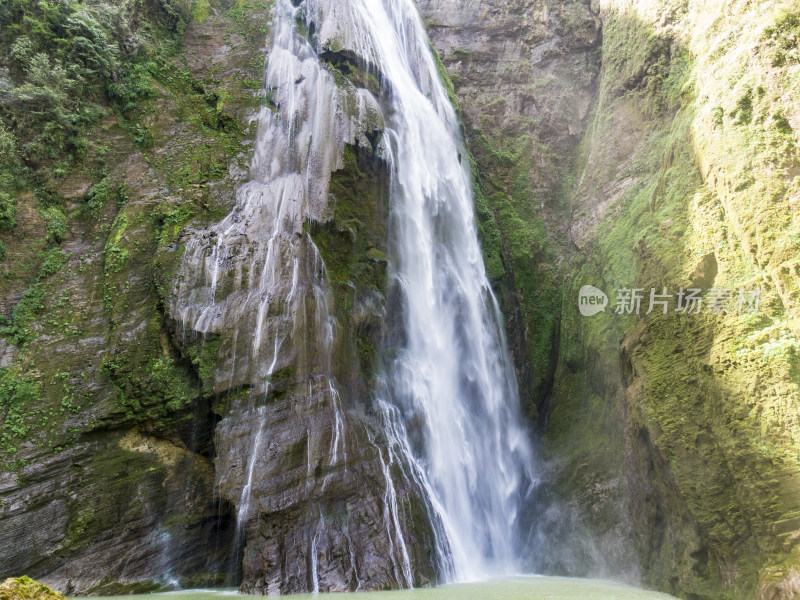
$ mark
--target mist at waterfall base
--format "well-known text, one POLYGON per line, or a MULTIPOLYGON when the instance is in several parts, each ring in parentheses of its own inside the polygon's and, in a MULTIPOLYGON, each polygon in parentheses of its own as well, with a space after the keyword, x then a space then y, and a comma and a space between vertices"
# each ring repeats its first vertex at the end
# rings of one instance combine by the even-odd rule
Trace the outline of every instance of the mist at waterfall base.
MULTIPOLYGON (((398 506, 397 477, 420 494, 433 537, 435 568, 441 583, 520 573, 525 534, 519 520, 536 484, 536 471, 530 441, 520 413, 519 396, 498 306, 486 276, 475 224, 471 180, 458 118, 441 81, 426 34, 412 0, 276 0, 273 11, 272 42, 264 77, 264 94, 274 106, 261 108, 250 181, 238 189, 235 208, 224 220, 188 241, 170 312, 186 335, 228 335, 228 366, 217 374, 217 388, 250 388, 250 398, 218 426, 218 437, 245 423, 250 441, 217 453, 219 493, 236 506, 237 521, 233 555, 247 542, 248 526, 258 521, 258 472, 269 438, 269 408, 263 405, 275 372, 289 364, 308 375, 307 399, 324 399, 330 407, 330 441, 314 440, 314 427, 307 425, 305 487, 310 498, 323 496, 329 475, 318 477, 310 456, 324 452, 328 473, 347 467, 351 411, 333 371, 337 326, 326 266, 305 224, 329 219, 330 174, 341 167, 345 145, 370 145, 389 171, 389 216, 387 325, 370 408, 380 427, 366 435, 378 454, 385 481, 383 516, 396 587, 414 587, 412 552, 398 506), (380 90, 342 88, 332 68, 319 56, 333 46, 343 49, 380 84, 380 90), (364 132, 381 132, 379 141, 366 138, 364 132)), ((320 592, 317 543, 326 528, 335 526, 319 509, 307 552, 308 591, 320 592)), ((354 557, 350 568, 360 588, 362 583, 354 557)))

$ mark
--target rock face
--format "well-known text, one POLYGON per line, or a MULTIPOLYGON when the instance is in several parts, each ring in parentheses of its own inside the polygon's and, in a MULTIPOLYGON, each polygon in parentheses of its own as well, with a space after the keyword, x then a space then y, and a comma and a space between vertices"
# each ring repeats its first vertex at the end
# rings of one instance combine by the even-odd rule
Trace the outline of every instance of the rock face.
POLYGON ((67 594, 142 592, 184 586, 222 585, 226 580, 234 528, 232 507, 215 493, 213 391, 202 386, 208 364, 203 356, 183 354, 175 342, 172 324, 164 312, 162 290, 181 247, 174 240, 190 218, 218 220, 230 209, 234 186, 239 180, 251 131, 247 122, 258 104, 255 87, 260 87, 264 12, 255 6, 236 12, 217 5, 217 13, 187 26, 185 54, 163 56, 144 70, 150 94, 122 116, 109 109, 89 133, 85 158, 64 174, 42 168, 46 202, 31 192, 22 192, 16 202, 16 227, 1 234, 8 253, 3 265, 3 362, 0 371, 0 461, 0 574, 32 576, 67 594))
POLYGON ((420 2, 433 40, 453 78, 480 178, 486 216, 482 233, 488 263, 499 253, 497 288, 505 291, 507 319, 516 343, 520 379, 531 381, 531 413, 539 415, 542 455, 548 465, 534 528, 549 550, 534 561, 547 572, 623 576, 689 598, 789 598, 797 594, 797 413, 798 397, 797 311, 798 275, 796 45, 797 5, 769 1, 756 9, 746 4, 663 2, 605 2, 548 7, 542 3, 420 2), (646 313, 651 288, 666 288, 676 294, 681 287, 751 292, 760 287, 764 293, 755 315, 737 315, 734 298, 727 311, 685 315, 667 314, 615 315, 617 289, 643 288, 646 313), (610 294, 611 309, 590 319, 578 314, 578 289, 591 283, 610 294), (537 143, 533 152, 517 152, 512 131, 496 132, 498 122, 523 123, 525 116, 535 117, 526 130, 537 143), (535 77, 542 64, 572 93, 559 97, 535 77), (524 84, 511 91, 498 82, 507 65, 519 66, 508 77, 524 84), (551 157, 548 181, 526 157, 551 157), (571 65, 583 60, 584 89, 571 65), (524 202, 518 201, 526 185, 534 193, 524 202), (549 278, 546 264, 559 267, 549 278))

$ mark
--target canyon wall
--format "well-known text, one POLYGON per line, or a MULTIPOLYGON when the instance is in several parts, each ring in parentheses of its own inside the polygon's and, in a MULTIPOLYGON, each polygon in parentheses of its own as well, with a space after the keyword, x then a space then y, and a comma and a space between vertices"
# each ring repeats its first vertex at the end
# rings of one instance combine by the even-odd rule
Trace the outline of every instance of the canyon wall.
MULTIPOLYGON (((800 240, 797 137, 800 10, 796 3, 766 2, 419 0, 418 5, 461 116, 475 174, 476 212, 487 270, 504 312, 522 397, 543 467, 536 503, 528 518, 530 567, 541 572, 621 578, 688 598, 792 598, 800 594, 798 433, 798 259, 800 240), (681 288, 762 290, 758 311, 688 314, 615 315, 617 290, 642 288, 645 314, 651 288, 676 292, 681 288), (578 292, 588 284, 610 295, 607 311, 589 318, 578 313, 578 292)), ((73 53, 41 57, 47 40, 20 26, 19 7, 4 6, 0 90, 0 311, 0 577, 28 574, 68 593, 144 591, 182 585, 236 584, 246 569, 252 591, 308 589, 312 566, 327 590, 399 585, 383 525, 386 493, 380 419, 368 406, 385 306, 386 173, 367 131, 346 148, 330 183, 336 209, 304 225, 325 261, 330 310, 338 331, 332 372, 341 386, 338 395, 310 375, 315 356, 291 354, 262 381, 237 366, 236 341, 214 332, 192 334, 173 307, 187 241, 213 229, 235 207, 236 191, 248 178, 259 109, 274 109, 274 97, 260 95, 271 8, 267 2, 130 1, 114 7, 98 1, 80 15, 34 14, 55 36, 115 45, 103 55, 77 43, 73 53), (270 460, 258 477, 265 518, 244 523, 247 551, 236 555, 236 508, 247 482, 246 456, 236 451, 238 437, 251 440, 254 414, 267 417, 270 460), (348 408, 349 477, 330 464, 339 398, 348 408), (106 78, 99 82, 57 65, 83 65, 106 78), (266 401, 249 405, 248 391, 267 383, 266 401), (310 514, 324 495, 324 515, 310 514)), ((434 580, 431 533, 417 489, 398 487, 400 520, 418 550, 413 559, 417 585, 434 580)), ((330 54, 330 66, 358 88, 373 85, 346 54, 330 54)))
POLYGON ((544 572, 621 577, 689 598, 788 598, 796 596, 797 564, 798 249, 797 39, 800 16, 796 3, 595 2, 570 4, 433 1, 419 3, 463 109, 465 130, 476 161, 485 252, 505 301, 507 321, 531 415, 537 417, 545 470, 533 525, 535 537, 549 548, 533 561, 544 572), (676 295, 682 287, 703 289, 706 304, 699 314, 675 314, 677 295, 664 315, 661 304, 648 316, 651 289, 676 295), (600 315, 585 317, 578 312, 578 293, 584 284, 604 289, 611 305, 600 315), (617 292, 642 289, 642 315, 617 314, 617 292), (741 289, 747 302, 761 289, 758 310, 739 312, 735 299, 741 289), (712 296, 731 298, 717 311, 712 296))
MULTIPOLYGON (((235 512, 216 490, 214 461, 215 395, 206 382, 216 358, 180 349, 164 306, 181 229, 188 221, 217 222, 231 209, 235 187, 245 177, 255 131, 248 121, 259 105, 268 7, 254 3, 197 7, 196 13, 180 12, 178 4, 133 2, 72 7, 60 4, 52 15, 26 8, 44 33, 70 41, 80 36, 108 66, 108 80, 99 82, 84 73, 80 88, 74 78, 87 59, 65 42, 66 54, 46 56, 44 41, 31 32, 17 54, 27 76, 3 64, 3 208, 12 220, 2 232, 2 329, 0 369, 0 478, 0 573, 39 577, 67 594, 143 592, 167 587, 179 581, 188 586, 223 585, 228 577, 235 512), (31 64, 44 56, 52 76, 35 71, 31 64), (59 121, 60 113, 83 114, 86 122, 59 121)), ((19 31, 20 9, 7 2, 2 13, 4 36, 19 31)))

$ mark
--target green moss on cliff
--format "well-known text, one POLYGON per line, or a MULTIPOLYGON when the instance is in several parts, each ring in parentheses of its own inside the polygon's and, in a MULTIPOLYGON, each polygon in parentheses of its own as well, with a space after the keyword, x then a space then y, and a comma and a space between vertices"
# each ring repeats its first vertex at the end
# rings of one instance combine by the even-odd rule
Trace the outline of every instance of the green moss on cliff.
POLYGON ((798 156, 784 98, 798 83, 774 57, 774 27, 791 25, 791 19, 765 14, 742 30, 706 29, 666 1, 667 26, 646 12, 609 7, 604 16, 603 68, 598 106, 585 140, 574 204, 572 233, 577 247, 565 289, 559 364, 544 444, 545 455, 558 461, 562 469, 585 473, 578 481, 554 474, 555 487, 567 499, 589 486, 624 477, 624 485, 616 484, 616 509, 601 499, 583 497, 579 511, 594 532, 612 532, 629 512, 631 535, 643 564, 645 582, 679 595, 696 598, 734 598, 769 597, 769 586, 792 573, 792 547, 785 536, 798 527, 796 419, 781 408, 800 397, 794 375, 796 368, 796 244, 791 206, 798 156), (764 290, 758 314, 712 313, 689 315, 653 313, 647 316, 650 288, 675 292, 681 287, 764 290), (577 290, 588 283, 607 291, 612 304, 604 314, 584 319, 577 312, 577 290), (642 316, 614 315, 616 289, 642 288, 642 316), (608 410, 603 427, 595 427, 598 404, 608 410))
POLYGON ((337 354, 337 376, 340 381, 358 385, 371 382, 376 375, 381 314, 374 312, 382 310, 387 281, 388 206, 387 202, 388 184, 386 165, 368 149, 346 145, 343 158, 344 166, 332 175, 330 189, 333 215, 331 221, 322 224, 308 223, 307 228, 319 250, 327 268, 328 278, 333 287, 336 314, 340 324, 344 324, 347 334, 340 336, 340 348, 337 354), (350 365, 357 365, 362 378, 355 378, 350 365), (357 319, 354 313, 362 313, 357 319))
POLYGON ((387 183, 379 180, 380 163, 366 151, 352 146, 345 146, 344 167, 333 174, 330 191, 333 197, 333 220, 327 225, 325 235, 311 225, 312 235, 325 261, 331 282, 335 285, 345 285, 370 286, 377 290, 385 289, 385 257, 378 248, 385 248, 386 224, 380 218, 386 215, 386 205, 380 201, 380 186, 387 183))
POLYGON ((520 335, 524 346, 521 350, 532 374, 525 378, 518 362, 523 400, 533 417, 541 405, 552 381, 552 360, 560 316, 560 293, 556 269, 558 246, 564 243, 558 232, 546 224, 539 209, 542 202, 532 185, 532 177, 537 168, 532 161, 534 141, 526 135, 493 143, 482 130, 476 128, 469 133, 476 166, 476 214, 487 273, 496 290, 508 319, 509 329, 520 335), (519 319, 511 320, 516 313, 519 319))
POLYGON ((27 577, 23 577, 6 579, 0 587, 0 600, 65 600, 65 597, 46 586, 35 581, 27 577))
MULTIPOLYGON (((96 568, 112 573, 118 560, 147 555, 153 535, 169 536, 176 547, 197 549, 171 558, 178 572, 196 582, 219 582, 227 546, 215 542, 213 530, 226 525, 227 509, 213 506, 213 472, 205 457, 212 452, 212 400, 219 342, 212 337, 178 348, 165 309, 181 253, 180 234, 187 224, 216 219, 231 206, 236 176, 229 165, 245 166, 240 155, 253 133, 245 118, 259 105, 256 93, 244 84, 261 78, 265 2, 201 2, 195 5, 200 22, 188 23, 190 2, 146 1, 138 2, 0 2, 0 67, 7 101, 0 108, 0 250, 0 357, 0 465, 13 485, 4 487, 0 509, 0 531, 13 530, 20 548, 36 537, 41 553, 4 552, 14 571, 41 575, 83 561, 101 539, 112 545, 96 568), (6 509, 19 498, 32 518, 27 523, 6 509), (214 65, 204 50, 225 48, 231 58, 214 65), (38 510, 47 510, 48 532, 35 525, 38 510), (238 54, 225 44, 234 35, 245 36, 238 54), (51 484, 52 494, 29 493, 51 484), (108 71, 90 61, 107 61, 108 71)), ((136 582, 119 585, 111 574, 92 591, 84 580, 72 579, 84 594, 161 589, 146 569, 128 577, 136 582)))

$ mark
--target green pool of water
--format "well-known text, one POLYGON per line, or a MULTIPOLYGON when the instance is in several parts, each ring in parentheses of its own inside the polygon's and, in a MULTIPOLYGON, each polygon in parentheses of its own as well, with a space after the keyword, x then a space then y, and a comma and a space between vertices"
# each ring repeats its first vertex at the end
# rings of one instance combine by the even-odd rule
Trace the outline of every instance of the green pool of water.
MULTIPOLYGON (((342 600, 349 595, 354 600, 669 600, 675 598, 666 594, 647 591, 608 581, 568 578, 531 576, 464 584, 447 585, 434 588, 387 592, 369 592, 353 594, 324 594, 291 596, 292 600, 342 600)), ((206 600, 246 598, 251 597, 239 595, 234 591, 188 590, 139 596, 129 596, 125 599, 170 600, 206 600)), ((91 600, 120 600, 120 599, 95 599, 91 600)))

